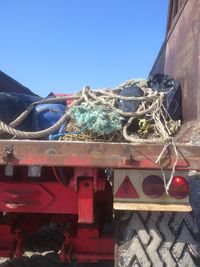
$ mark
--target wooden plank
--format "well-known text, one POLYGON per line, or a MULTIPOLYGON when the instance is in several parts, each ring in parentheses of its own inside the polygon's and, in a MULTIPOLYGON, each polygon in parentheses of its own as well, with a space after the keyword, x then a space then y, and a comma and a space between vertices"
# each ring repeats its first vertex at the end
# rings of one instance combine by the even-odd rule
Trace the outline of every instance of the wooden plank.
POLYGON ((192 210, 190 205, 182 205, 172 204, 164 205, 158 204, 140 203, 121 203, 115 202, 113 205, 114 209, 117 210, 125 210, 150 211, 159 211, 184 212, 189 212, 192 210))
MULTIPOLYGON (((13 165, 29 165, 52 166, 81 166, 109 168, 115 168, 160 169, 160 166, 155 162, 163 149, 164 144, 147 144, 113 143, 76 142, 52 141, 20 140, 0 140, 0 165, 10 164, 13 165)), ((177 144, 178 153, 179 155, 178 160, 177 169, 181 169, 190 170, 188 169, 200 170, 200 163, 199 159, 200 153, 200 145, 193 145, 177 144)), ((162 166, 167 169, 171 169, 176 158, 173 148, 167 150, 165 154, 165 159, 162 166)))

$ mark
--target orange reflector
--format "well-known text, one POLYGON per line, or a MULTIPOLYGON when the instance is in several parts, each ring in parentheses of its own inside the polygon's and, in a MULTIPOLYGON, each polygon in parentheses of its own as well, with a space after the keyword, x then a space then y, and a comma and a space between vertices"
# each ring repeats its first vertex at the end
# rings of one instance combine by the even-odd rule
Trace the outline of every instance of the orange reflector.
POLYGON ((135 188, 131 182, 128 176, 126 176, 119 188, 115 195, 115 198, 139 198, 139 196, 135 188))

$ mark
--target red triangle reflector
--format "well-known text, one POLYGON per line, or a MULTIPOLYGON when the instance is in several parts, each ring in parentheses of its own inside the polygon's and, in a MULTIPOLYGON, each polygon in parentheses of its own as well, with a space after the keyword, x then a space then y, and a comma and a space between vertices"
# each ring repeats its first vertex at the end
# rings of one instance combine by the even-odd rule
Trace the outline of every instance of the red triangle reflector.
POLYGON ((135 188, 131 182, 128 176, 126 176, 119 188, 115 195, 115 198, 139 198, 139 196, 135 188))

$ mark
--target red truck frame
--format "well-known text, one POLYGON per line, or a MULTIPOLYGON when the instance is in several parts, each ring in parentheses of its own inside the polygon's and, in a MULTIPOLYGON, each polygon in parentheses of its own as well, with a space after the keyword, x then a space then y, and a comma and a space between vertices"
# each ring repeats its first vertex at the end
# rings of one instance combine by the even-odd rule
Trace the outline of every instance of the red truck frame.
MULTIPOLYGON (((0 210, 3 211, 0 222, 0 235, 3 241, 0 245, 0 255, 6 257, 21 256, 23 252, 23 244, 29 236, 43 225, 51 223, 57 223, 65 225, 64 230, 64 239, 60 248, 60 260, 70 261, 75 258, 79 261, 87 261, 110 260, 114 259, 114 241, 113 234, 104 234, 102 230, 105 224, 111 222, 113 217, 113 203, 112 186, 106 177, 107 168, 144 169, 156 169, 160 168, 155 162, 164 145, 135 145, 131 144, 68 142, 47 141, 1 140, 0 145, 0 170, 1 174, 0 183, 0 210)), ((199 159, 200 147, 178 145, 179 156, 178 169, 186 170, 199 168, 199 159)), ((169 150, 170 158, 167 168, 170 168, 173 161, 173 154, 169 150)))

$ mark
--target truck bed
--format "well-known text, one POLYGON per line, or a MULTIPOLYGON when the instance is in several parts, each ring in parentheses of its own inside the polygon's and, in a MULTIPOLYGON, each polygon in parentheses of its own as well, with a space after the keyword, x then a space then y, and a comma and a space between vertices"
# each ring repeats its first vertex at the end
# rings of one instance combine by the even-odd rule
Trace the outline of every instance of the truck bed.
MULTIPOLYGON (((157 169, 161 167, 155 163, 162 150, 163 150, 164 144, 142 144, 120 143, 87 142, 76 142, 60 141, 16 140, 0 140, 0 164, 3 165, 9 164, 16 165, 29 165, 52 166, 68 166, 114 168, 130 168, 157 169)), ((200 169, 200 163, 199 159, 200 151, 200 143, 182 143, 176 143, 178 154, 178 160, 177 169, 200 169)), ((173 166, 176 156, 172 146, 165 152, 165 159, 163 163, 164 168, 169 169, 173 166)), ((184 127, 181 132, 184 131, 184 127)))
MULTIPOLYGON (((200 50, 200 38, 199 40, 200 24, 199 16, 200 10, 200 5, 196 4, 196 0, 185 0, 178 11, 173 17, 169 16, 168 26, 168 30, 165 41, 150 74, 159 73, 165 73, 170 75, 181 82, 182 98, 182 125, 180 131, 174 139, 177 148, 178 158, 177 169, 191 169, 200 170, 200 162, 199 158, 200 152, 200 106, 199 98, 200 78, 199 74, 200 64, 199 58, 200 50)), ((154 144, 144 144, 89 142, 47 141, 17 140, 0 140, 0 164, 26 165, 61 166, 88 166, 107 168, 147 168, 157 169, 161 167, 155 163, 158 157, 163 150, 164 144, 160 143, 154 144)), ((176 155, 172 145, 166 152, 163 167, 170 170, 176 159, 176 155)))

